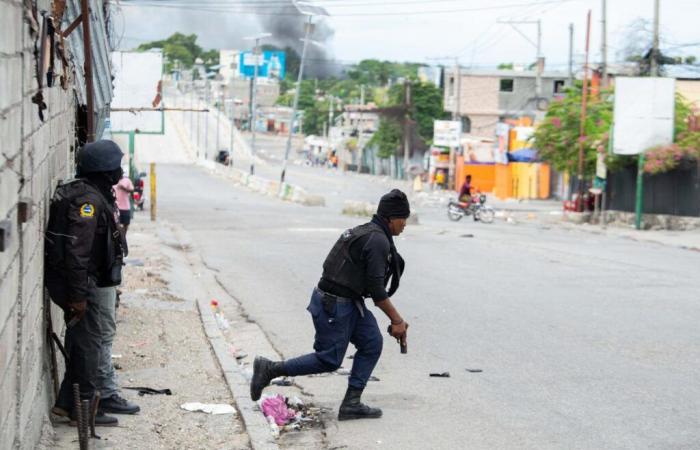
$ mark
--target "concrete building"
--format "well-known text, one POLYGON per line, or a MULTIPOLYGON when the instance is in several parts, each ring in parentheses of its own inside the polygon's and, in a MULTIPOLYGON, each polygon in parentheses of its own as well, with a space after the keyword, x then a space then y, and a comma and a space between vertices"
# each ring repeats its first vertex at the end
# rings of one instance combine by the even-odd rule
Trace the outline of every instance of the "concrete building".
MULTIPOLYGON (((58 51, 48 57, 54 61, 56 76, 52 84, 35 56, 35 45, 41 49, 41 30, 46 24, 41 15, 31 11, 52 11, 53 1, 24 2, 0 0, 0 135, 2 139, 2 156, 0 160, 0 406, 0 446, 4 449, 32 449, 37 447, 43 432, 50 431, 49 410, 54 400, 56 384, 64 371, 61 354, 52 359, 46 332, 49 316, 57 335, 62 336, 63 324, 62 312, 50 303, 43 290, 43 239, 50 197, 58 180, 72 178, 75 152, 84 134, 85 114, 80 111, 86 95, 83 74, 82 32, 79 26, 68 38, 66 48, 66 79, 58 51), (52 368, 56 368, 57 377, 52 376, 52 368)), ((102 0, 90 0, 97 132, 102 128, 111 97, 111 83, 102 0)), ((57 31, 63 30, 76 18, 80 8, 79 0, 68 0, 62 17, 55 17, 57 31)))
POLYGON ((567 74, 562 72, 543 72, 541 82, 542 90, 539 98, 536 89, 536 74, 532 71, 500 70, 487 71, 461 70, 458 81, 455 69, 446 69, 445 78, 444 99, 445 109, 450 112, 458 112, 461 118, 464 132, 479 136, 493 137, 500 118, 519 118, 525 116, 537 119, 542 117, 552 99, 563 94, 567 81, 567 74))
POLYGON ((240 77, 240 69, 239 65, 240 61, 240 50, 220 50, 219 61, 220 66, 219 73, 224 81, 227 82, 231 79, 240 77))
MULTIPOLYGON (((280 88, 279 84, 276 80, 268 79, 258 79, 257 83, 256 100, 258 107, 270 107, 276 104, 280 94, 280 88)), ((223 86, 224 94, 226 98, 235 98, 240 99, 243 103, 243 109, 248 109, 251 101, 251 80, 236 78, 232 78, 228 83, 223 86)))

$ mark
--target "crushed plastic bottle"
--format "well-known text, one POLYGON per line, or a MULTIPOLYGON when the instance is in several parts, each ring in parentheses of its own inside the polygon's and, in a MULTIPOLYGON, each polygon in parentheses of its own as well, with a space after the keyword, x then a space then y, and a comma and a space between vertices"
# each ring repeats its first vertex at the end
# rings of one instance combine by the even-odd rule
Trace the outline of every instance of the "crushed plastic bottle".
POLYGON ((274 438, 278 438, 280 434, 280 429, 276 422, 274 417, 272 416, 266 416, 267 421, 269 425, 271 433, 274 438))
POLYGON ((220 310, 218 302, 216 299, 212 299, 210 303, 218 326, 222 330, 226 330, 230 327, 230 323, 228 321, 224 316, 222 311, 220 310))

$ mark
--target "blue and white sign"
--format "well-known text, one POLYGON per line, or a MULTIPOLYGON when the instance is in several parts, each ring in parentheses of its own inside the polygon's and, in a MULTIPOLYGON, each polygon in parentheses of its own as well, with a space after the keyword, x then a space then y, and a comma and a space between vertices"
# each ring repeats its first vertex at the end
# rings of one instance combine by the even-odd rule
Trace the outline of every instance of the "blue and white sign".
MULTIPOLYGON (((265 51, 257 57, 258 63, 258 77, 267 78, 284 79, 286 74, 286 54, 282 51, 265 51)), ((246 51, 240 53, 240 73, 242 77, 248 79, 253 77, 256 60, 255 55, 250 51, 246 51)))

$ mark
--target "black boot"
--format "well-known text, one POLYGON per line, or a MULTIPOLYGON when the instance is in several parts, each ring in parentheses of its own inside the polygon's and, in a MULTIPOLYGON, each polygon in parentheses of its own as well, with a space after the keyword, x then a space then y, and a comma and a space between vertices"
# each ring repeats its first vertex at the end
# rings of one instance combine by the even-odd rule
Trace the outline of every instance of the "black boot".
POLYGON ((284 369, 284 362, 274 362, 262 357, 256 357, 254 361, 253 372, 250 388, 251 400, 256 401, 260 399, 263 389, 270 384, 273 379, 278 377, 287 375, 284 369))
POLYGON ((382 410, 378 408, 373 408, 363 404, 360 400, 363 390, 349 386, 344 399, 339 409, 338 421, 368 418, 380 418, 382 415, 382 410))

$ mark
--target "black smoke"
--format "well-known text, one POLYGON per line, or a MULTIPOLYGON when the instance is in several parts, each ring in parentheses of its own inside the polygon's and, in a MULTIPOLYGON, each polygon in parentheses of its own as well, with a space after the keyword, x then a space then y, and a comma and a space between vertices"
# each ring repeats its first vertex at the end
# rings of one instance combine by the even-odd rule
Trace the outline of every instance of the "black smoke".
MULTIPOLYGON (((291 0, 285 0, 288 4, 277 7, 257 16, 260 25, 263 31, 273 34, 269 39, 270 43, 282 49, 290 47, 301 56, 303 47, 303 40, 305 33, 305 26, 308 20, 308 16, 301 14, 293 4, 291 0)), ((305 78, 327 78, 339 75, 342 68, 334 59, 329 47, 330 41, 334 34, 334 30, 328 25, 327 20, 316 15, 313 19, 313 29, 309 39, 322 43, 323 48, 309 42, 304 68, 305 78)))

